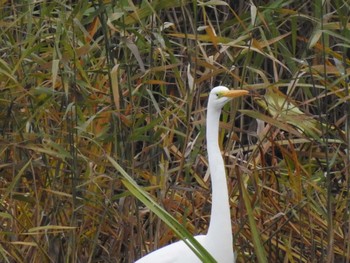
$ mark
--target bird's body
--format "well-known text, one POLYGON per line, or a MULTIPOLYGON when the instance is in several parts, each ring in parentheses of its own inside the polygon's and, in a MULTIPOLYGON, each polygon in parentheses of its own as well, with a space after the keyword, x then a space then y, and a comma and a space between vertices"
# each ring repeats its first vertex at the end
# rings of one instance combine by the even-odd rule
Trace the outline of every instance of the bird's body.
MULTIPOLYGON (((233 251, 232 232, 228 192, 225 169, 218 142, 219 121, 222 107, 232 98, 242 96, 249 92, 242 90, 234 90, 230 91, 227 87, 219 86, 212 89, 210 93, 207 112, 207 124, 206 129, 207 147, 212 186, 212 205, 210 222, 207 234, 195 236, 195 238, 214 258, 219 263, 230 263, 235 262, 234 252, 233 251)), ((175 263, 191 263, 202 262, 194 253, 183 241, 178 241, 155 251, 147 255, 134 263, 164 263, 168 262, 175 263)))
MULTIPOLYGON (((178 241, 155 251, 149 254, 134 263, 148 263, 152 262, 157 263, 182 263, 189 262, 194 263, 198 263, 202 262, 199 259, 186 244, 182 241, 178 241), (174 253, 174 251, 178 251, 178 253, 174 253)), ((194 237, 198 242, 204 245, 205 239, 205 235, 199 235, 194 237)))

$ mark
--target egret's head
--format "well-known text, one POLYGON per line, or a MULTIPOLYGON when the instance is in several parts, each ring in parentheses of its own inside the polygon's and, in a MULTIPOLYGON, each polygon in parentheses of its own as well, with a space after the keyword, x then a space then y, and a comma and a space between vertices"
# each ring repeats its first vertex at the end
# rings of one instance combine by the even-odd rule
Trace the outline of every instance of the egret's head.
POLYGON ((228 101, 236 97, 241 97, 239 96, 247 95, 249 92, 245 90, 230 90, 226 87, 222 86, 217 86, 211 90, 209 97, 208 107, 213 107, 217 109, 221 109, 228 101))

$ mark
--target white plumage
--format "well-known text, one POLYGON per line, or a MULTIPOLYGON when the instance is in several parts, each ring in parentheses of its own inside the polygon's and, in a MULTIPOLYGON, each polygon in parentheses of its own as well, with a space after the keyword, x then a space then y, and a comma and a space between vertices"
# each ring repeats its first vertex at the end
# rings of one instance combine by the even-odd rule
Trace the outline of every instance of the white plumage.
MULTIPOLYGON (((209 96, 207 112, 207 122, 206 131, 207 147, 212 187, 212 203, 210 224, 206 235, 195 236, 195 238, 214 258, 219 263, 230 263, 235 262, 235 258, 233 249, 232 232, 228 192, 225 169, 223 160, 218 143, 218 134, 221 109, 230 99, 248 94, 248 91, 242 90, 230 90, 223 86, 219 86, 212 89, 209 96)), ((136 261, 136 263, 192 263, 201 262, 197 256, 192 251, 183 241, 179 241, 172 244, 168 245, 153 252, 136 261)))

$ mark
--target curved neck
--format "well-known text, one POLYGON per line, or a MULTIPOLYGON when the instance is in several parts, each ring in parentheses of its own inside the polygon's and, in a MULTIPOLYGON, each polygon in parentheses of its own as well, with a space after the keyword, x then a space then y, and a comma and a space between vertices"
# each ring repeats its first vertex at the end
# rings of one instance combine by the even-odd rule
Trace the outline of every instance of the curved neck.
POLYGON ((232 247, 232 232, 230 210, 225 168, 223 159, 220 150, 218 142, 219 126, 219 122, 221 111, 221 109, 216 109, 212 107, 208 107, 206 132, 209 166, 211 175, 212 195, 211 217, 208 232, 208 236, 213 240, 220 240, 220 243, 229 247, 232 247))

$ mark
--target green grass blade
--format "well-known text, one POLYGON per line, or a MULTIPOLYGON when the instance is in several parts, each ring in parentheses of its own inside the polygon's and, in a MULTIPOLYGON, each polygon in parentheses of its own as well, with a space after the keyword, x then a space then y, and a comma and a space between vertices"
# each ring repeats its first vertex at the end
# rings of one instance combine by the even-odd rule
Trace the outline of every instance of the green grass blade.
POLYGON ((248 218, 249 223, 252 234, 253 241, 255 253, 258 261, 260 263, 267 263, 266 253, 264 247, 260 238, 260 236, 255 220, 253 212, 249 198, 247 191, 244 185, 243 180, 241 180, 241 184, 243 199, 247 210, 248 218))
POLYGON ((138 199, 145 205, 173 230, 176 235, 183 240, 196 255, 205 263, 216 262, 213 258, 191 234, 174 218, 166 211, 156 202, 134 181, 132 177, 128 175, 126 171, 111 157, 107 155, 108 159, 115 168, 124 178, 122 181, 126 188, 138 199))

